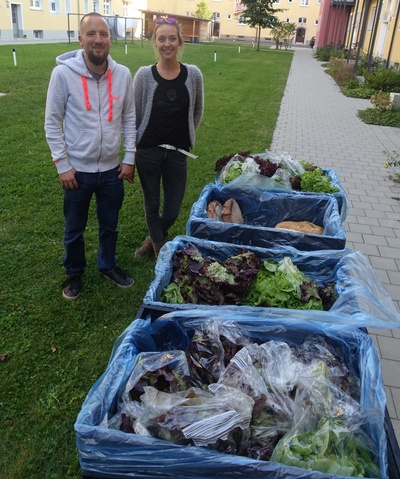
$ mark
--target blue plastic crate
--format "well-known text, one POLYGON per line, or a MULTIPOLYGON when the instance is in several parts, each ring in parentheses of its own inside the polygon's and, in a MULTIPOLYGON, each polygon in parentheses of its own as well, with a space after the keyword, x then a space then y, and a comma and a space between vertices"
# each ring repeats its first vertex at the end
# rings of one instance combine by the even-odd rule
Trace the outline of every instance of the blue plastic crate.
MULTIPOLYGON (((144 305, 138 314, 144 320, 136 319, 117 340, 107 369, 90 390, 75 424, 78 453, 83 476, 88 477, 148 479, 158 477, 167 479, 281 479, 289 477, 299 479, 337 479, 345 477, 291 467, 269 461, 262 461, 217 452, 209 449, 192 446, 180 446, 161 440, 106 428, 102 423, 110 415, 115 414, 119 396, 124 389, 139 353, 147 351, 166 351, 171 347, 180 347, 180 340, 176 339, 176 345, 170 343, 171 334, 162 334, 165 322, 176 321, 180 328, 189 329, 208 320, 225 322, 234 321, 255 341, 262 342, 271 339, 298 344, 309 334, 319 334, 325 336, 330 344, 335 344, 349 363, 358 370, 361 380, 361 404, 373 413, 374 420, 370 424, 370 436, 376 443, 381 469, 380 479, 397 479, 398 469, 391 456, 387 454, 387 440, 392 441, 393 437, 388 437, 385 410, 384 390, 377 353, 372 340, 366 333, 356 329, 338 330, 331 325, 319 325, 309 321, 305 311, 302 318, 277 318, 272 314, 261 319, 255 315, 249 314, 234 316, 220 312, 217 307, 209 311, 176 311, 162 316, 162 308, 153 309, 144 305), (162 324, 152 329, 153 319, 162 324), (168 344, 162 345, 163 338, 168 338, 168 344), (159 349, 153 349, 156 342, 159 349)), ((397 445, 390 444, 390 450, 397 445)))
POLYGON ((208 240, 270 248, 277 246, 291 246, 304 251, 313 251, 319 249, 344 249, 346 242, 346 233, 341 220, 337 201, 327 195, 300 195, 295 197, 289 192, 275 192, 237 188, 228 186, 222 188, 214 184, 207 184, 201 193, 198 200, 193 204, 186 228, 186 235, 208 240), (230 223, 207 218, 207 205, 212 201, 218 201, 223 205, 229 198, 234 198, 240 207, 245 224, 230 223), (308 221, 324 228, 323 234, 319 235, 275 228, 276 224, 283 221, 308 221))

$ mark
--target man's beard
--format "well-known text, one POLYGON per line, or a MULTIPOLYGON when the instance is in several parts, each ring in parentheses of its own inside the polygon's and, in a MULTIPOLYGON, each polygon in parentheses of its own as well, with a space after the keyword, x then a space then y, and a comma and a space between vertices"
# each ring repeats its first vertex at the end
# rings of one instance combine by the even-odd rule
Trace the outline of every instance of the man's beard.
POLYGON ((87 52, 87 56, 90 62, 95 65, 99 66, 105 63, 107 59, 108 55, 108 53, 104 52, 102 55, 98 56, 97 56, 91 52, 87 52))

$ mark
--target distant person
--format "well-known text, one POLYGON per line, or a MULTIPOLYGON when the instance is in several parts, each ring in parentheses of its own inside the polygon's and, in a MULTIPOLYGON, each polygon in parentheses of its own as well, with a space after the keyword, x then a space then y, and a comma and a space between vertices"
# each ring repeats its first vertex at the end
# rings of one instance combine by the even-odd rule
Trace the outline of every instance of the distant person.
POLYGON ((313 50, 315 43, 315 37, 312 37, 310 41, 310 46, 313 50))
POLYGON ((68 300, 77 300, 81 291, 81 278, 86 266, 84 235, 92 196, 96 196, 96 208, 99 227, 99 242, 97 265, 101 274, 122 288, 132 287, 135 281, 116 265, 117 223, 124 196, 123 180, 134 182, 134 164, 136 131, 132 79, 129 69, 116 63, 109 54, 111 43, 109 27, 104 18, 97 13, 89 13, 81 18, 79 41, 83 49, 66 53, 56 58, 57 64, 52 73, 48 89, 45 119, 46 138, 64 190, 64 214, 65 218, 64 239, 65 252, 64 263, 67 277, 62 286, 62 296, 68 300), (121 165, 118 155, 123 132, 125 154, 121 165))
POLYGON ((149 234, 135 254, 135 258, 142 258, 153 254, 157 257, 160 250, 168 238, 168 231, 178 217, 184 196, 187 182, 187 157, 194 157, 190 152, 195 142, 195 132, 202 118, 204 105, 203 96, 203 78, 198 66, 180 63, 178 57, 182 50, 184 42, 180 26, 176 18, 156 18, 152 41, 159 59, 158 63, 140 68, 134 78, 134 90, 137 126, 137 143, 136 166, 143 192, 145 217, 149 234), (162 211, 160 211, 161 203, 161 183, 163 191, 162 211))

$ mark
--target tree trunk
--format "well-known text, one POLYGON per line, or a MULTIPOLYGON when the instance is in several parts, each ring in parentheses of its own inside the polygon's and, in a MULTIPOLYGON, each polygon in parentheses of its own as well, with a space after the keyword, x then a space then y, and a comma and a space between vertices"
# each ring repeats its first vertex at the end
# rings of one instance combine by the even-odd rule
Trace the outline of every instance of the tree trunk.
POLYGON ((257 51, 261 50, 260 49, 260 45, 261 31, 261 27, 259 26, 258 25, 257 38, 258 36, 257 41, 257 51))

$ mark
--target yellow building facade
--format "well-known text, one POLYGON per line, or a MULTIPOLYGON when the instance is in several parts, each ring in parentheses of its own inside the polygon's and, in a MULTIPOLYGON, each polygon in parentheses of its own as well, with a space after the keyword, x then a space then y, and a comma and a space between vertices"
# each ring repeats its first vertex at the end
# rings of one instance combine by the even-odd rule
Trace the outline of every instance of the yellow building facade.
MULTIPOLYGON (((208 7, 213 14, 209 37, 210 40, 217 39, 231 41, 251 41, 256 39, 256 29, 248 26, 242 19, 241 15, 245 7, 239 0, 207 0, 208 7)), ((276 14, 280 21, 296 24, 296 33, 293 38, 293 44, 303 44, 308 45, 311 38, 316 35, 321 0, 275 0, 276 8, 285 10, 276 14)), ((147 9, 170 14, 175 14, 192 16, 196 10, 199 0, 147 0, 147 9)), ((272 41, 269 28, 261 31, 261 41, 272 41)))
POLYGON ((141 32, 141 10, 146 8, 147 0, 135 0, 131 1, 113 0, 0 0, 0 41, 46 40, 53 41, 77 40, 79 32, 79 22, 82 15, 95 11, 105 16, 109 22, 113 35, 125 37, 125 30, 140 38, 141 32))
MULTIPOLYGON (((134 38, 140 38, 143 27, 141 20, 143 10, 150 10, 179 15, 192 16, 196 10, 199 0, 0 0, 0 41, 45 40, 49 41, 66 40, 77 40, 79 32, 79 21, 81 16, 92 11, 98 12, 108 18, 113 35, 124 37, 126 29, 134 38)), ((207 0, 210 11, 214 13, 206 40, 251 41, 256 38, 256 29, 249 27, 241 17, 244 7, 239 0, 207 0)), ((281 21, 296 23, 297 30, 292 43, 308 45, 311 37, 316 35, 320 0, 275 0, 276 7, 285 10, 276 14, 281 21)), ((272 41, 270 31, 266 29, 261 31, 261 41, 272 41)))
POLYGON ((372 59, 376 57, 380 58, 385 61, 386 66, 392 66, 400 71, 400 27, 399 0, 362 0, 355 7, 351 9, 347 25, 345 44, 352 47, 353 52, 361 51, 372 59))

